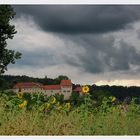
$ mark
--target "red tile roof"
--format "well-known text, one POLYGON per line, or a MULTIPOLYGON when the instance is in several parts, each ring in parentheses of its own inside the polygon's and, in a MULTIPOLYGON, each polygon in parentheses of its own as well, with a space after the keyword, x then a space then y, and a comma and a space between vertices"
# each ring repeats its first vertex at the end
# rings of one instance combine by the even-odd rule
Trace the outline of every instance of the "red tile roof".
POLYGON ((72 86, 72 84, 71 80, 62 80, 60 84, 62 86, 72 86))
POLYGON ((74 92, 82 92, 82 87, 76 87, 74 90, 74 92))
POLYGON ((33 82, 26 82, 18 83, 12 88, 26 88, 39 87, 44 89, 45 90, 57 90, 61 89, 61 86, 72 86, 72 84, 71 80, 62 80, 60 84, 61 85, 47 85, 43 86, 42 84, 33 82))
POLYGON ((47 90, 60 90, 61 89, 60 85, 47 85, 42 87, 44 88, 42 89, 47 90))
POLYGON ((18 83, 12 88, 25 88, 38 87, 42 86, 43 85, 39 83, 29 82, 21 82, 23 83, 18 83))

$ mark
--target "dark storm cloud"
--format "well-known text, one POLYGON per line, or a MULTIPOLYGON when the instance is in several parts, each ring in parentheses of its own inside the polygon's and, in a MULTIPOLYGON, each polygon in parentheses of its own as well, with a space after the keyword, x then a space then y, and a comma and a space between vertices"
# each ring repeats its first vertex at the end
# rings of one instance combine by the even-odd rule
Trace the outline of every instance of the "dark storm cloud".
POLYGON ((14 6, 17 13, 17 17, 22 16, 20 15, 28 16, 32 16, 35 21, 42 29, 42 30, 61 33, 75 34, 86 33, 101 33, 123 29, 127 24, 137 20, 139 18, 139 14, 140 10, 139 11, 139 6, 106 6, 100 5, 102 6, 92 5, 85 5, 83 6, 79 5, 80 6, 72 5, 52 5, 41 5, 37 6, 29 5, 27 6, 14 6))
POLYGON ((85 53, 77 54, 75 58, 74 57, 72 58, 68 56, 66 58, 66 62, 71 65, 83 68, 86 71, 92 73, 99 73, 113 71, 127 71, 131 70, 131 66, 135 67, 136 66, 140 66, 140 52, 137 50, 132 46, 130 46, 127 44, 122 40, 118 43, 121 45, 117 46, 114 46, 114 44, 115 38, 112 36, 105 36, 99 35, 97 36, 82 36, 77 38, 78 41, 79 39, 79 46, 85 48, 85 53))
MULTIPOLYGON (((52 51, 40 47, 40 52, 34 51, 33 53, 25 52, 22 60, 17 63, 22 65, 41 68, 52 65, 64 64, 76 67, 81 69, 86 72, 96 74, 107 72, 128 72, 132 70, 136 66, 138 71, 140 68, 140 52, 133 46, 128 45, 128 40, 120 40, 116 47, 114 44, 116 40, 114 33, 119 30, 124 29, 122 32, 125 34, 125 30, 126 31, 131 28, 131 31, 134 30, 132 24, 128 24, 140 19, 140 14, 139 10, 140 6, 84 6, 49 6, 51 5, 45 6, 15 6, 17 14, 17 19, 21 16, 32 16, 34 21, 41 28, 35 28, 35 30, 43 31, 48 31, 53 32, 54 36, 55 47, 52 44, 51 48, 56 48, 57 45, 62 47, 52 53, 52 51), (57 36, 63 43, 58 45, 55 36, 57 36)), ((122 33, 118 39, 124 38, 122 33)), ((138 38, 139 37, 140 31, 137 31, 138 38)), ((41 37, 39 41, 44 41, 41 37)), ((34 50, 34 45, 30 47, 34 50)), ((50 40, 46 40, 46 43, 50 40)), ((26 18, 23 20, 27 20, 26 18)), ((130 32, 130 36, 132 35, 130 32)))

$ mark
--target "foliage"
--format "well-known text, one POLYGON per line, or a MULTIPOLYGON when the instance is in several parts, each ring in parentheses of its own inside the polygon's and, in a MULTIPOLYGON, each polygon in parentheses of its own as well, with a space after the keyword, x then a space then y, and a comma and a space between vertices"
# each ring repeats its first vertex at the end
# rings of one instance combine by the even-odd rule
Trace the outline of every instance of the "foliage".
POLYGON ((101 105, 104 98, 106 97, 110 97, 111 96, 110 92, 101 90, 97 91, 98 90, 95 90, 91 92, 92 99, 94 99, 98 101, 98 105, 101 105))
MULTIPOLYGON (((38 93, 32 94, 19 92, 17 95, 6 92, 0 93, 0 117, 1 115, 0 122, 0 135, 139 135, 140 119, 139 117, 140 113, 140 104, 137 103, 138 98, 132 98, 131 102, 128 104, 126 100, 118 102, 118 99, 114 96, 107 96, 103 97, 100 104, 98 103, 99 101, 94 98, 90 93, 77 97, 77 99, 82 98, 82 103, 77 102, 77 105, 74 105, 72 100, 62 101, 58 95, 50 96, 45 99, 43 95, 38 93)), ((71 99, 73 95, 72 94, 71 99)))
POLYGON ((13 39, 14 35, 15 33, 16 35, 15 27, 14 25, 10 25, 10 20, 14 18, 15 13, 12 7, 8 5, 0 5, 0 76, 6 69, 7 71, 7 65, 10 63, 14 64, 15 63, 15 59, 19 59, 21 55, 21 53, 17 52, 13 51, 15 50, 10 50, 6 48, 7 46, 7 39, 13 39))
POLYGON ((61 103, 65 102, 64 101, 64 95, 62 94, 55 94, 54 97, 57 98, 55 99, 61 103))
MULTIPOLYGON (((89 86, 90 90, 90 94, 93 96, 91 98, 94 100, 98 100, 98 105, 101 105, 102 101, 103 98, 105 97, 114 96, 121 101, 125 100, 128 104, 131 101, 132 97, 137 97, 137 103, 140 103, 140 87, 131 87, 113 86, 101 86, 91 85, 93 86, 89 86)), ((46 76, 45 78, 36 78, 25 76, 26 75, 20 76, 4 75, 0 75, 0 89, 2 90, 14 88, 12 87, 18 82, 36 82, 44 84, 45 82, 48 85, 53 85, 57 83, 59 82, 55 80, 58 78, 51 79, 46 76)), ((79 99, 74 103, 77 104, 76 102, 81 103, 82 99, 82 97, 74 97, 79 99)), ((81 85, 77 85, 73 84, 73 89, 81 85)), ((78 95, 79 94, 75 95, 78 96, 78 95)), ((64 77, 65 79, 65 76, 64 77)))
POLYGON ((41 83, 45 85, 45 84, 50 85, 60 84, 60 81, 63 79, 70 79, 66 76, 61 76, 61 75, 56 78, 53 79, 49 78, 46 76, 43 78, 36 78, 25 76, 26 75, 20 76, 4 75, 0 75, 0 89, 2 90, 14 88, 12 87, 18 82, 36 82, 41 83))
POLYGON ((67 76, 62 75, 58 76, 58 77, 53 80, 55 80, 55 84, 60 84, 61 80, 68 80, 69 78, 67 76))
POLYGON ((72 93, 70 97, 70 101, 74 106, 78 106, 76 105, 80 104, 80 100, 81 100, 80 94, 73 92, 72 93))

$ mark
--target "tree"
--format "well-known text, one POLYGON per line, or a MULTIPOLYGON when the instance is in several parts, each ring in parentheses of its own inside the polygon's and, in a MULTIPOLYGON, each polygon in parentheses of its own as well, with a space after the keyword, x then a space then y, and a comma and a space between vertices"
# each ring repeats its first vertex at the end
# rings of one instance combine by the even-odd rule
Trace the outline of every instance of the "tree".
POLYGON ((105 98, 103 97, 107 97, 112 96, 111 93, 105 90, 93 90, 92 92, 91 90, 91 95, 93 100, 96 100, 98 105, 100 105, 101 104, 103 99, 105 98))
POLYGON ((17 59, 21 58, 21 53, 17 52, 16 52, 13 50, 11 50, 7 49, 7 39, 13 39, 15 33, 16 35, 17 31, 15 30, 15 26, 10 24, 10 20, 14 18, 15 13, 13 7, 9 5, 0 5, 0 75, 6 71, 7 69, 8 64, 13 64, 15 63, 15 59, 17 59))
POLYGON ((67 76, 63 75, 59 75, 58 77, 53 80, 55 80, 55 84, 61 84, 59 83, 63 80, 68 80, 69 78, 67 76))
POLYGON ((80 94, 78 93, 72 92, 71 96, 70 97, 70 101, 75 105, 77 105, 80 99, 80 94))

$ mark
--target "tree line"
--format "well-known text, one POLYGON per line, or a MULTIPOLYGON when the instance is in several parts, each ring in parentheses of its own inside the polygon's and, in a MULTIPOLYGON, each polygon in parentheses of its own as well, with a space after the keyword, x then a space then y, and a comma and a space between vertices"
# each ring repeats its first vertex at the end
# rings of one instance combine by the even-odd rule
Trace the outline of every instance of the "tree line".
MULTIPOLYGON (((106 85, 102 86, 98 86, 94 84, 93 85, 89 85, 91 96, 95 99, 101 100, 103 97, 108 96, 114 96, 120 100, 125 98, 128 97, 132 98, 133 97, 140 97, 140 87, 132 87, 114 86, 110 86, 106 85)), ((46 76, 43 78, 36 78, 23 75, 23 76, 4 75, 3 75, 0 75, 0 90, 4 90, 13 88, 14 85, 19 82, 35 82, 40 83, 44 85, 55 85, 60 84, 61 80, 65 79, 69 79, 69 77, 64 75, 61 75, 56 78, 53 79, 46 76)), ((81 85, 79 84, 73 84, 73 89, 81 85)), ((74 95, 78 97, 78 94, 76 94, 74 95)), ((76 98, 75 96, 74 98, 76 98)))
POLYGON ((61 75, 56 78, 52 79, 53 78, 49 78, 46 76, 43 78, 36 78, 30 77, 25 75, 21 76, 5 75, 0 75, 0 89, 3 90, 9 89, 13 88, 14 85, 19 82, 35 82, 40 83, 44 85, 56 85, 60 84, 61 80, 65 79, 69 79, 67 76, 61 75))

